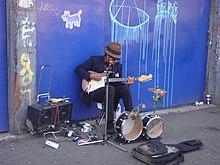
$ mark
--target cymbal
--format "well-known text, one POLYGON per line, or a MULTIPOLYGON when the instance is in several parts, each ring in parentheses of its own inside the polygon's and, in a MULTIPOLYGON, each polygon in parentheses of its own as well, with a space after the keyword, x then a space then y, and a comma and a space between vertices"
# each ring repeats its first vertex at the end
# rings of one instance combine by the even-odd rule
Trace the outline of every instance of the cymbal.
POLYGON ((148 91, 152 92, 156 94, 163 92, 166 93, 167 91, 163 89, 155 88, 148 88, 148 91))

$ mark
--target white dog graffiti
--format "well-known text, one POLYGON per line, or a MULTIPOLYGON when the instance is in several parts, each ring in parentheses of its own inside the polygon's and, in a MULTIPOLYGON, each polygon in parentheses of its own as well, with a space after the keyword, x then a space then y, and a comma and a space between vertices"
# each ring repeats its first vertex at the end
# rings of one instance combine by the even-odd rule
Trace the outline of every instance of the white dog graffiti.
POLYGON ((70 15, 70 11, 64 11, 64 14, 60 17, 62 18, 65 23, 66 21, 66 23, 65 27, 68 28, 73 29, 73 25, 77 27, 80 27, 81 20, 81 16, 82 10, 79 10, 77 14, 70 15))

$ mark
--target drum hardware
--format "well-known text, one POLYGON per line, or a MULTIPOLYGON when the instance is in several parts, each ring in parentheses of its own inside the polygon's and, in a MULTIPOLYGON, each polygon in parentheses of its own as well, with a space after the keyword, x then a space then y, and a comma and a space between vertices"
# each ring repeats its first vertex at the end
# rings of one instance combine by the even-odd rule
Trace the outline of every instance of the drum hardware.
POLYGON ((166 93, 167 93, 167 91, 163 89, 159 89, 158 87, 154 88, 148 88, 148 92, 149 91, 155 94, 160 94, 161 92, 166 93))
POLYGON ((115 126, 116 130, 117 129, 121 128, 119 126, 115 126))
POLYGON ((148 91, 152 92, 153 94, 154 92, 153 101, 153 107, 154 111, 153 114, 155 114, 156 108, 157 103, 158 104, 162 104, 163 102, 163 97, 164 95, 167 91, 163 89, 159 89, 158 85, 156 88, 148 88, 148 91))

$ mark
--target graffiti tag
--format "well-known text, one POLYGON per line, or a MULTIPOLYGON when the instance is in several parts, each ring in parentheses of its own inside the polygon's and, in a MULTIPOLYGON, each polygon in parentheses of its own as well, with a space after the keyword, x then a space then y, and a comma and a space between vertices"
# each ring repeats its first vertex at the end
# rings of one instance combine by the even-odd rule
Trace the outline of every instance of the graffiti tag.
POLYGON ((28 17, 26 17, 22 20, 22 24, 21 24, 18 26, 22 28, 20 29, 21 33, 21 37, 23 41, 24 45, 24 47, 32 47, 32 43, 31 38, 32 35, 35 30, 35 23, 33 23, 29 22, 28 17))
POLYGON ((51 14, 54 14, 58 16, 61 11, 62 10, 60 10, 56 7, 55 6, 55 5, 48 3, 41 2, 41 5, 38 9, 38 10, 47 12, 51 14))

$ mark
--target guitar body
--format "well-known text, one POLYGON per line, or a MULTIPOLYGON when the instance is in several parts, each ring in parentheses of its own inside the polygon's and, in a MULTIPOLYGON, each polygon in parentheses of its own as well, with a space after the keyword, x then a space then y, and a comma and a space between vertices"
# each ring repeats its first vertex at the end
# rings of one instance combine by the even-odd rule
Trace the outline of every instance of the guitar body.
MULTIPOLYGON (((83 91, 87 92, 88 93, 92 92, 100 88, 105 86, 105 84, 106 76, 104 76, 102 75, 107 75, 102 73, 101 72, 102 76, 102 79, 99 81, 93 80, 93 79, 89 81, 88 81, 84 79, 82 81, 82 87, 83 91)), ((136 80, 137 80, 141 82, 146 81, 148 81, 152 79, 152 74, 147 75, 149 76, 142 75, 141 77, 135 78, 133 79, 136 80)), ((126 81, 129 79, 127 78, 108 78, 109 82, 119 82, 126 81)))
POLYGON ((84 79, 82 81, 82 87, 83 91, 87 92, 88 93, 95 91, 97 89, 105 86, 105 78, 107 77, 101 77, 103 78, 99 81, 93 80, 88 81, 84 79))

